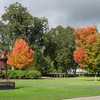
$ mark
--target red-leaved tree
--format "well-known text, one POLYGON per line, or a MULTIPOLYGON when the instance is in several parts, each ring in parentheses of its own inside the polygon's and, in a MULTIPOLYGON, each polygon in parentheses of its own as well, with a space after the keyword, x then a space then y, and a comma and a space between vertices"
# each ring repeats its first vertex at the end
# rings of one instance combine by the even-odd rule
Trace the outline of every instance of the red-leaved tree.
POLYGON ((74 53, 74 58, 75 62, 79 64, 81 68, 83 68, 87 61, 88 57, 87 53, 86 53, 85 49, 81 48, 77 49, 74 53))
POLYGON ((75 62, 79 64, 81 68, 84 67, 85 64, 87 64, 89 56, 88 58, 88 56, 87 47, 95 42, 96 42, 96 33, 97 31, 95 26, 89 26, 85 27, 79 28, 75 30, 75 37, 76 45, 76 49, 74 53, 74 58, 75 62))
POLYGON ((96 41, 96 33, 97 31, 95 26, 89 26, 87 27, 79 28, 75 30, 76 44, 78 47, 85 47, 88 43, 91 44, 96 41))

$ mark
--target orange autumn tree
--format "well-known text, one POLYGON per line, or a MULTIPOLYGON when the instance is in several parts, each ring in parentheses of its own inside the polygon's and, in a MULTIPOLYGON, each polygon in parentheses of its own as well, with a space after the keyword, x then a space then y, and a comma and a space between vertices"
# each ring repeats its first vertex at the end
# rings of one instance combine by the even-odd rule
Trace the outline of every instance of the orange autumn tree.
POLYGON ((96 40, 96 33, 97 31, 95 26, 86 26, 88 27, 84 27, 76 29, 75 30, 76 46, 79 47, 83 47, 84 48, 88 43, 91 44, 95 42, 96 40))
POLYGON ((7 64, 8 64, 17 69, 26 69, 24 68, 28 67, 28 65, 32 64, 34 61, 33 56, 34 58, 34 52, 29 46, 25 39, 19 38, 20 39, 16 39, 12 52, 9 54, 7 64))
POLYGON ((76 49, 74 53, 74 58, 75 62, 79 64, 81 68, 85 67, 86 63, 87 64, 89 57, 88 58, 87 46, 88 46, 95 42, 96 40, 96 33, 97 31, 95 26, 89 26, 85 27, 79 28, 75 30, 75 37, 76 45, 76 49))

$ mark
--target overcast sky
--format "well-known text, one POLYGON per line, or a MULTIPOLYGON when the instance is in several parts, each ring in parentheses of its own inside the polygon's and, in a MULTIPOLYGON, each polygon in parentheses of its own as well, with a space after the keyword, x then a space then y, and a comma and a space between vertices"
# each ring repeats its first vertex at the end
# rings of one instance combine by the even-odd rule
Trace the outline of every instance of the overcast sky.
POLYGON ((11 4, 17 2, 23 3, 21 4, 28 8, 28 11, 34 16, 44 16, 48 18, 49 23, 50 27, 54 27, 61 24, 61 25, 68 26, 68 25, 72 26, 76 26, 93 25, 99 25, 100 23, 100 0, 0 0, 0 15, 4 13, 4 7, 7 6, 8 8, 9 4, 11 4))

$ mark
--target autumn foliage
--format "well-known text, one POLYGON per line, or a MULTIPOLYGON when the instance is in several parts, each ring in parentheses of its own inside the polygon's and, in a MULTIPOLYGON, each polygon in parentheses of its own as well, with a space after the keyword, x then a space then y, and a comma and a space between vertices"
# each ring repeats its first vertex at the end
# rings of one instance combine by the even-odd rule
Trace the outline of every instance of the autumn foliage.
POLYGON ((96 33, 97 31, 95 26, 89 26, 87 27, 79 28, 75 30, 75 34, 76 48, 79 48, 75 50, 74 54, 74 58, 75 62, 79 64, 80 66, 81 67, 85 65, 88 59, 88 54, 86 50, 87 50, 87 46, 88 46, 96 42, 96 33))
POLYGON ((88 57, 86 52, 85 49, 81 48, 77 49, 74 53, 74 59, 76 63, 78 63, 82 68, 82 65, 86 62, 88 57))
POLYGON ((23 39, 17 39, 15 42, 12 52, 9 54, 7 63, 15 68, 19 69, 23 69, 27 67, 29 65, 33 63, 34 59, 33 60, 34 55, 34 51, 29 47, 27 42, 23 39))
POLYGON ((75 32, 76 42, 77 46, 81 47, 79 46, 84 46, 89 43, 90 44, 91 44, 96 41, 96 31, 97 31, 95 26, 89 26, 87 27, 79 28, 75 30, 75 32))

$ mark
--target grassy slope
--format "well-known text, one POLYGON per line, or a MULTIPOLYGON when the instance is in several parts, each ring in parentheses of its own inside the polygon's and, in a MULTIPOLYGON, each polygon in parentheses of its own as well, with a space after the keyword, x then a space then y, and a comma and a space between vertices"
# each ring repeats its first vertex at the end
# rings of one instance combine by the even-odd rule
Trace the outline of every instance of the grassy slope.
POLYGON ((99 80, 98 82, 87 80, 80 79, 74 78, 68 78, 70 79, 66 78, 68 79, 50 79, 46 80, 48 79, 40 80, 16 80, 16 89, 14 90, 0 90, 0 100, 63 100, 65 98, 67 99, 68 98, 84 96, 89 96, 100 95, 100 84, 99 80))

